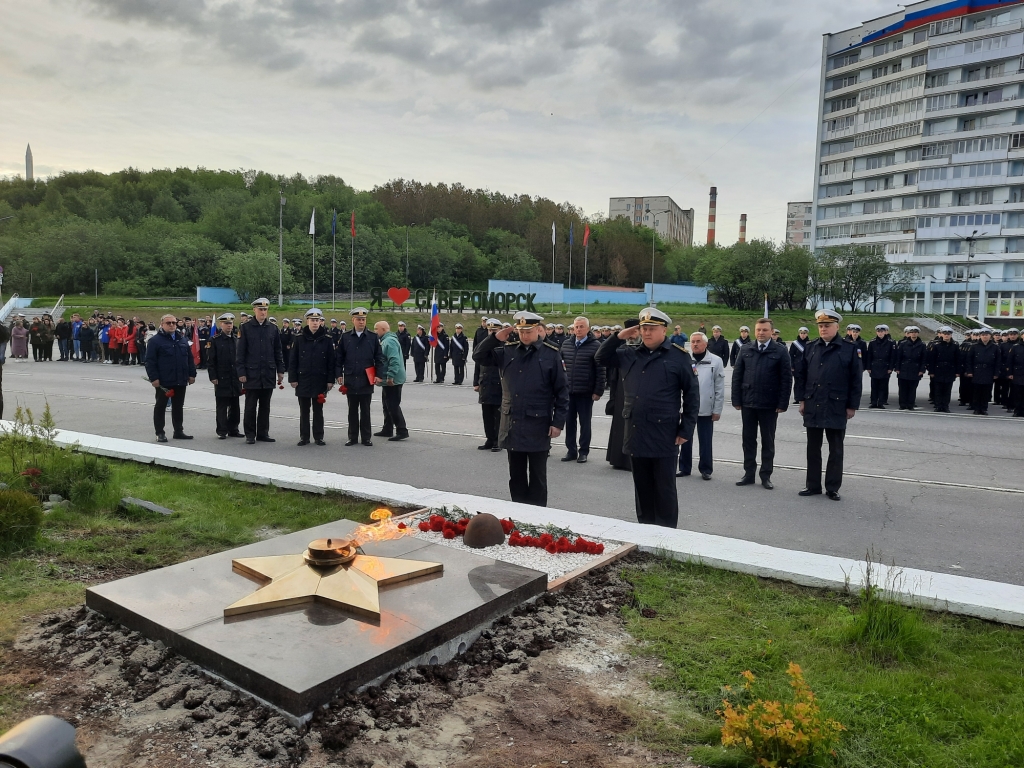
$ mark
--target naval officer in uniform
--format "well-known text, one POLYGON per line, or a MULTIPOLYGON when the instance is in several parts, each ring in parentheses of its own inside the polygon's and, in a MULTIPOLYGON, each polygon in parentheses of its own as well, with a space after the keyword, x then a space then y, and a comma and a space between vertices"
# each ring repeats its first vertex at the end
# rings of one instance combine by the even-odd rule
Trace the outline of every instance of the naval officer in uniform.
POLYGON ((275 324, 268 322, 269 300, 261 297, 252 302, 254 317, 242 326, 236 353, 236 368, 239 382, 243 385, 245 392, 243 427, 247 444, 258 442, 276 442, 269 435, 269 417, 270 401, 275 387, 282 384, 286 368, 284 360, 280 332, 275 324))
POLYGON ((560 436, 568 414, 569 390, 558 347, 540 340, 539 330, 543 317, 523 310, 515 314, 515 327, 506 327, 482 340, 472 353, 476 364, 496 368, 500 371, 502 394, 498 447, 507 449, 510 475, 509 485, 511 500, 539 506, 547 506, 547 464, 551 438, 560 436), (506 344, 514 329, 518 333, 519 341, 506 344))

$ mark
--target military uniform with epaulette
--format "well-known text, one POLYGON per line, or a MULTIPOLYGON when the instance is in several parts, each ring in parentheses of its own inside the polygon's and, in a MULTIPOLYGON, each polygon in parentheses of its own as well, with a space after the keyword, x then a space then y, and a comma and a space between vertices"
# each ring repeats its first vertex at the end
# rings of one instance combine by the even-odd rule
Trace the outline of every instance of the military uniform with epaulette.
MULTIPOLYGON (((693 361, 681 345, 672 344, 667 338, 652 349, 642 343, 632 347, 616 334, 602 344, 595 358, 597 363, 617 369, 623 389, 623 417, 625 421, 623 451, 630 456, 637 518, 639 522, 675 528, 678 521, 678 504, 675 475, 679 441, 692 440, 700 405, 699 386, 693 361)), ((672 321, 663 311, 648 307, 639 313, 640 326, 661 326, 667 329, 672 321)))
POLYGON ((946 333, 951 335, 952 329, 947 326, 939 327, 939 337, 929 344, 927 364, 932 393, 932 400, 935 412, 948 413, 951 395, 951 388, 961 369, 960 352, 959 345, 951 340, 943 340, 942 335, 946 333))
POLYGON ((973 396, 972 383, 971 378, 966 376, 966 367, 969 353, 971 348, 976 341, 970 333, 966 333, 964 339, 960 344, 960 380, 958 398, 958 402, 960 406, 970 406, 972 402, 973 396))
MULTIPOLYGON (((254 316, 240 330, 241 334, 236 349, 236 368, 239 379, 244 378, 245 403, 243 419, 243 426, 247 444, 258 442, 276 442, 269 435, 270 403, 276 384, 280 384, 286 371, 279 329, 267 319, 261 322, 254 316)), ((253 308, 269 309, 269 300, 261 297, 252 303, 253 308)))
MULTIPOLYGON (((238 428, 240 423, 240 398, 242 391, 242 385, 237 376, 236 356, 237 340, 233 332, 226 332, 222 330, 209 339, 205 346, 209 379, 214 386, 216 414, 216 429, 218 436, 222 439, 229 437, 243 437, 238 428)), ((234 314, 224 313, 217 320, 234 322, 234 314)))
MULTIPOLYGON (((370 407, 376 378, 384 379, 387 371, 387 362, 376 334, 366 326, 360 333, 354 328, 344 333, 336 351, 337 378, 343 379, 348 406, 348 447, 361 441, 364 446, 372 446, 372 433, 370 407), (373 377, 368 373, 373 368, 373 377)), ((368 312, 364 307, 356 307, 349 312, 353 318, 365 318, 368 312)))

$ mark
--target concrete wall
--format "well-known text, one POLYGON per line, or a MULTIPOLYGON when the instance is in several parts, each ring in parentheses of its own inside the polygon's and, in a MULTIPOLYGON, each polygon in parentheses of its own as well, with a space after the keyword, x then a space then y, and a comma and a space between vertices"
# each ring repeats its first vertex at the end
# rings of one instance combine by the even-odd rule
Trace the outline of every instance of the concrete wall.
MULTIPOLYGON (((536 293, 534 303, 587 303, 648 305, 650 301, 651 284, 646 283, 643 291, 614 290, 567 289, 561 284, 515 281, 489 280, 488 291, 497 292, 536 293)), ((654 284, 654 300, 659 303, 673 302, 682 303, 707 303, 707 289, 702 287, 670 284, 654 284)))
POLYGON ((197 302, 201 302, 217 304, 229 304, 240 303, 240 298, 234 290, 229 288, 200 286, 196 288, 197 302))

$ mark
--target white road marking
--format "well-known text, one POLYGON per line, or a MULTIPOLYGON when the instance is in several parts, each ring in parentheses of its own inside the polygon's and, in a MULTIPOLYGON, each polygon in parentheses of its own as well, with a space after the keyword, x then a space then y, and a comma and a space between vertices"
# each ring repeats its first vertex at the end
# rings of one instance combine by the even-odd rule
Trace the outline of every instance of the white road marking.
POLYGON ((78 377, 80 380, 87 381, 114 382, 112 383, 132 383, 127 380, 120 380, 100 378, 78 377))

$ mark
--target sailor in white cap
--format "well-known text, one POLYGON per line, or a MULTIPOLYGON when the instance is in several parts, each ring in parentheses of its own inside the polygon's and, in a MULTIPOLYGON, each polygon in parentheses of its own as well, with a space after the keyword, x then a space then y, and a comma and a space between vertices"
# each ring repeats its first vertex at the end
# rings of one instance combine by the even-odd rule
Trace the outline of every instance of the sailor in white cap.
POLYGON ((411 355, 414 361, 415 376, 414 383, 423 383, 426 367, 429 357, 430 351, 429 338, 423 325, 418 324, 416 328, 416 332, 411 341, 411 355))
POLYGON ((905 338, 897 345, 893 370, 896 374, 899 392, 899 410, 915 410, 918 384, 926 373, 927 363, 927 348, 919 338, 919 328, 913 324, 904 328, 905 338))
POLYGON ((1024 417, 1024 339, 1017 328, 1011 328, 1011 342, 1016 338, 1016 343, 1011 343, 1007 356, 1005 369, 1012 388, 1011 392, 1012 416, 1017 417, 1024 417))
POLYGON ((228 311, 218 317, 219 331, 206 343, 208 371, 209 378, 214 388, 216 419, 216 431, 220 440, 230 437, 240 438, 245 436, 239 431, 240 417, 240 398, 242 391, 242 385, 238 378, 236 360, 236 349, 237 341, 234 332, 234 324, 235 316, 228 311))
POLYGON ((889 386, 889 381, 895 362, 895 356, 896 344, 889 334, 889 327, 885 324, 879 324, 875 326, 876 337, 869 342, 864 357, 864 366, 869 375, 870 385, 870 409, 884 409, 888 402, 889 386))
POLYGON ((750 342, 750 328, 744 324, 739 327, 739 335, 732 343, 728 360, 724 359, 722 360, 735 367, 736 360, 741 350, 742 346, 750 342))
POLYGON ((434 384, 444 384, 447 368, 447 362, 450 356, 450 339, 444 328, 444 323, 439 321, 438 324, 438 331, 435 338, 436 343, 432 351, 434 374, 434 384))
POLYGON ((822 447, 824 438, 828 441, 829 453, 825 474, 824 488, 828 498, 835 501, 840 501, 839 489, 842 483, 844 442, 847 422, 853 418, 859 406, 862 390, 862 362, 860 352, 855 345, 842 339, 837 332, 843 317, 833 310, 818 310, 815 315, 818 328, 819 338, 807 344, 804 354, 795 371, 795 389, 807 436, 807 463, 805 488, 799 492, 800 496, 820 495, 822 491, 822 447))
POLYGON ((932 391, 933 408, 935 412, 948 413, 951 395, 951 388, 961 369, 960 351, 959 345, 952 340, 952 328, 944 325, 938 329, 938 338, 927 346, 927 365, 932 391))
POLYGON ((292 352, 288 367, 288 380, 297 397, 300 411, 299 424, 300 438, 298 446, 309 445, 311 436, 317 446, 326 446, 323 408, 327 393, 333 388, 336 372, 335 351, 333 341, 324 324, 324 316, 319 308, 314 307, 306 311, 304 317, 306 325, 293 335, 292 352))
POLYGON ((988 408, 991 397, 993 383, 1001 364, 1001 358, 999 345, 992 341, 992 329, 984 326, 979 332, 980 339, 978 343, 973 345, 969 351, 965 367, 965 376, 971 379, 972 401, 971 406, 975 415, 988 415, 988 408))
POLYGON ((407 367, 407 362, 410 355, 412 338, 408 331, 404 321, 399 321, 397 325, 398 330, 396 334, 402 353, 402 357, 403 369, 407 367))
POLYGON ((486 338, 474 349, 473 358, 477 365, 498 368, 501 378, 503 410, 498 438, 498 448, 508 450, 510 496, 513 501, 541 506, 547 506, 547 464, 552 438, 560 436, 568 413, 568 386, 559 353, 542 343, 538 337, 538 327, 544 319, 530 311, 520 311, 514 317, 519 337, 519 343, 505 344, 512 332, 512 328, 505 328, 486 338))
MULTIPOLYGON (((790 344, 789 351, 792 368, 794 371, 798 360, 803 354, 807 343, 809 343, 809 329, 805 326, 801 326, 798 330, 797 338, 790 344)), ((798 401, 794 400, 794 404, 798 404, 798 401)))
POLYGON ((723 329, 718 325, 713 325, 711 337, 705 336, 707 343, 707 351, 719 357, 724 362, 728 360, 730 353, 730 342, 723 334, 723 329))
POLYGON ((254 317, 245 324, 238 343, 236 355, 236 368, 239 381, 244 385, 245 403, 243 426, 247 444, 254 444, 258 442, 276 442, 269 434, 270 402, 275 386, 281 386, 286 371, 279 329, 268 321, 269 300, 261 297, 252 302, 254 317))
POLYGON ((374 386, 382 382, 388 366, 378 336, 366 328, 368 311, 361 306, 350 310, 354 328, 343 335, 337 349, 337 366, 338 383, 344 386, 348 404, 348 440, 345 446, 353 446, 361 441, 364 446, 372 446, 372 430, 370 409, 374 386))
POLYGON ((692 439, 700 407, 699 386, 693 360, 681 345, 674 345, 666 338, 671 319, 663 311, 648 306, 639 312, 639 325, 627 328, 603 343, 595 358, 598 365, 618 369, 624 394, 625 425, 623 451, 630 456, 634 488, 635 509, 639 522, 675 528, 678 521, 678 503, 675 477, 678 446, 692 439), (641 343, 635 346, 625 344, 631 338, 639 338, 641 343))
POLYGON ((456 323, 454 333, 450 339, 450 357, 453 367, 454 378, 453 385, 461 385, 464 381, 466 366, 466 362, 470 353, 470 348, 469 341, 464 332, 463 323, 456 323))

